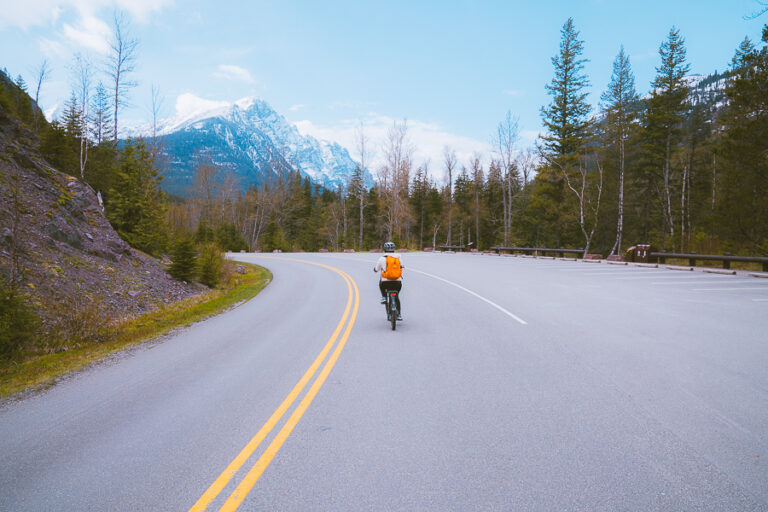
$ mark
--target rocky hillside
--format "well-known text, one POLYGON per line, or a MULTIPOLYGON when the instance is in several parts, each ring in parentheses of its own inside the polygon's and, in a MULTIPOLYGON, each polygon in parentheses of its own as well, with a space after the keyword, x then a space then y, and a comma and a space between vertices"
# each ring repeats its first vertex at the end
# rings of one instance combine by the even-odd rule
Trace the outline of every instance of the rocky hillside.
POLYGON ((115 232, 105 217, 99 200, 92 188, 82 181, 51 168, 37 151, 37 139, 33 133, 0 105, 0 272, 7 277, 14 278, 27 293, 29 301, 43 320, 44 331, 65 338, 71 331, 90 327, 85 324, 118 319, 142 313, 159 305, 191 296, 200 292, 196 286, 184 284, 171 279, 161 262, 129 247, 115 232))

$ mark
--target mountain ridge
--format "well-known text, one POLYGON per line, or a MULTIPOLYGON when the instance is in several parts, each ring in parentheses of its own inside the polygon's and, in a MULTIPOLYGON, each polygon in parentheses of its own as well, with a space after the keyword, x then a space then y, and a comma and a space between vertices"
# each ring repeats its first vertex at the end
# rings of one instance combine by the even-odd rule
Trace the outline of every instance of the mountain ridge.
MULTIPOLYGON (((223 173, 233 176, 238 183, 238 188, 243 191, 254 185, 262 185, 293 170, 317 184, 329 189, 346 188, 358 164, 341 144, 317 139, 309 135, 302 135, 297 127, 276 111, 264 99, 254 96, 246 97, 233 102, 223 102, 200 100, 191 95, 181 95, 177 101, 177 115, 158 122, 156 128, 157 138, 168 165, 163 171, 164 179, 163 188, 170 193, 181 196, 189 196, 194 179, 194 173, 200 161, 207 160, 215 164, 223 173)), ((149 126, 134 131, 134 135, 145 135, 153 131, 149 126)), ((373 178, 366 169, 365 184, 372 187, 373 178)))

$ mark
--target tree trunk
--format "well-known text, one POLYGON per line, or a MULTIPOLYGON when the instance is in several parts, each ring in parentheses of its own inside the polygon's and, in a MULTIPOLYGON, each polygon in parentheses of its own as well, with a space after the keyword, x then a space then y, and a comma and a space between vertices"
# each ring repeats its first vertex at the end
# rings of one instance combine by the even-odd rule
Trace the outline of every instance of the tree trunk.
POLYGON ((674 235, 675 235, 673 214, 671 208, 670 171, 671 149, 671 133, 668 132, 666 143, 666 151, 664 173, 665 204, 666 214, 666 219, 665 219, 669 229, 669 234, 674 247, 674 235))
POLYGON ((617 238, 611 251, 611 255, 622 252, 623 219, 624 203, 624 188, 625 166, 625 151, 623 129, 620 134, 619 150, 620 158, 619 166, 620 170, 619 175, 619 190, 618 211, 617 234, 617 238))
POLYGON ((686 239, 685 241, 686 233, 686 189, 688 174, 688 165, 686 164, 683 169, 682 183, 681 200, 681 237, 680 246, 682 251, 686 251, 686 239))
POLYGON ((711 209, 714 210, 716 202, 716 185, 717 181, 716 164, 716 153, 713 153, 713 161, 712 166, 713 164, 712 187, 712 194, 711 209))
POLYGON ((362 250, 363 246, 364 222, 364 196, 361 190, 360 197, 359 226, 359 250, 362 250))

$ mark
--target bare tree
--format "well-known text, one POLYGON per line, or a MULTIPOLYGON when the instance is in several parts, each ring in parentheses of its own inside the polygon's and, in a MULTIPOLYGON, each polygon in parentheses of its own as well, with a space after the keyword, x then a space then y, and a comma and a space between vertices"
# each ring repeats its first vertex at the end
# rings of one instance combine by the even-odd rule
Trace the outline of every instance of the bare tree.
POLYGON ((380 173, 382 187, 381 188, 384 197, 385 213, 387 228, 387 237, 392 240, 394 233, 399 233, 408 214, 407 209, 408 204, 406 200, 408 189, 413 150, 407 133, 407 120, 400 123, 395 122, 388 132, 384 150, 386 162, 380 173))
POLYGON ((572 176, 567 167, 563 166, 558 160, 548 157, 542 152, 548 163, 558 168, 563 176, 568 187, 577 197, 579 204, 579 224, 585 240, 584 256, 589 253, 590 245, 598 224, 600 204, 603 186, 603 169, 599 158, 595 157, 595 163, 598 173, 598 181, 592 190, 590 186, 589 173, 586 158, 581 158, 578 167, 578 176, 572 176), (587 233, 590 219, 586 218, 591 213, 591 227, 587 233))
POLYGON ((84 173, 88 156, 88 136, 90 124, 90 92, 92 76, 92 72, 89 60, 78 52, 75 56, 74 70, 78 105, 80 120, 79 127, 80 149, 79 162, 81 179, 84 179, 84 173))
POLYGON ((502 198, 504 233, 504 245, 508 245, 511 230, 512 212, 512 203, 513 197, 518 187, 517 180, 517 175, 515 167, 515 147, 519 138, 518 118, 512 116, 511 111, 508 111, 505 118, 497 127, 497 133, 494 141, 494 145, 498 154, 498 160, 502 167, 502 198))
MULTIPOLYGON (((37 84, 35 94, 35 103, 39 108, 39 96, 42 85, 49 79, 51 71, 47 59, 44 59, 39 67, 36 72, 37 80, 37 84)), ((38 120, 37 109, 35 112, 35 130, 37 130, 39 118, 38 120)))
POLYGON ((479 246, 480 234, 480 219, 481 207, 480 196, 482 191, 484 180, 484 175, 481 160, 481 155, 475 152, 470 162, 473 184, 473 191, 474 199, 473 212, 475 224, 475 238, 476 246, 479 246))
POLYGON ((358 153, 360 157, 361 171, 361 182, 355 191, 357 195, 356 199, 359 199, 359 247, 361 250, 363 245, 364 225, 364 200, 366 195, 365 184, 366 159, 368 156, 368 138, 365 132, 364 126, 362 120, 356 130, 356 141, 358 153))
POLYGON ((755 19, 768 12, 768 2, 764 0, 756 0, 756 2, 759 6, 755 11, 748 15, 743 16, 743 19, 748 20, 755 19))
POLYGON ((220 207, 219 211, 218 218, 214 219, 214 223, 225 221, 234 225, 236 214, 235 206, 240 198, 239 185, 240 179, 232 173, 223 173, 223 177, 217 191, 217 199, 220 207))
POLYGON ((131 37, 127 19, 123 13, 115 13, 112 38, 110 45, 110 53, 108 57, 108 67, 107 72, 112 81, 113 87, 113 112, 114 122, 112 127, 114 131, 113 138, 114 143, 117 144, 119 130, 118 129, 119 107, 127 105, 127 92, 138 84, 127 77, 135 70, 138 45, 138 40, 131 37))
POLYGON ((536 156, 530 147, 518 154, 515 160, 518 171, 522 173, 522 185, 524 186, 529 184, 533 179, 533 175, 536 165, 536 156))
POLYGON ((625 146, 630 134, 631 127, 636 116, 634 105, 640 100, 635 88, 635 79, 631 69, 629 58, 625 53, 622 45, 614 62, 611 80, 606 91, 600 97, 605 103, 603 109, 606 121, 606 132, 617 149, 619 160, 619 181, 617 231, 616 239, 610 254, 622 251, 624 209, 625 157, 625 146))
POLYGON ((41 64, 37 70, 36 74, 37 78, 37 83, 35 95, 35 103, 39 105, 39 96, 42 85, 47 81, 50 77, 51 70, 47 59, 44 59, 41 64))
POLYGON ((249 218, 251 223, 251 232, 248 238, 249 248, 253 251, 257 250, 260 236, 267 220, 271 214, 271 204, 268 197, 264 192, 264 186, 260 189, 256 188, 250 189, 246 196, 246 201, 249 209, 252 213, 249 218))
POLYGON ((152 83, 151 90, 151 106, 152 126, 151 157, 153 166, 155 166, 161 149, 158 140, 158 123, 161 110, 164 102, 164 98, 160 93, 158 86, 152 83))
POLYGON ((444 146, 443 151, 443 160, 448 179, 447 193, 448 197, 448 217, 447 238, 446 245, 452 245, 452 220, 453 198, 453 172, 457 164, 456 152, 448 146, 444 146))
POLYGON ((199 204, 200 214, 200 221, 211 227, 213 223, 213 215, 214 203, 218 193, 219 186, 217 180, 218 170, 211 160, 206 158, 199 158, 194 177, 193 196, 199 204))
POLYGON ((711 210, 715 210, 716 200, 717 178, 717 158, 716 160, 717 153, 713 151, 712 158, 712 167, 713 171, 712 178, 712 193, 711 206, 711 210))

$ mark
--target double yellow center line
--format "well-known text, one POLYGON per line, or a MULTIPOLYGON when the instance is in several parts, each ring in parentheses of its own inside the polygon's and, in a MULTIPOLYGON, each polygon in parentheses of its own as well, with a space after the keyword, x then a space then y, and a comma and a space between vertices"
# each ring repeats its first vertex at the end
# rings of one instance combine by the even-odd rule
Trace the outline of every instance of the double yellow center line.
POLYGON ((345 272, 334 267, 309 261, 286 258, 275 258, 315 265, 332 271, 338 274, 345 280, 348 290, 348 298, 343 315, 325 346, 309 368, 268 420, 192 507, 189 512, 203 512, 236 475, 286 413, 315 374, 335 344, 335 348, 309 389, 281 429, 219 510, 224 511, 235 511, 251 490, 282 446, 309 406, 324 383, 345 345, 357 316, 359 305, 359 290, 354 280, 345 272), (338 343, 336 342, 343 329, 344 331, 338 343))

